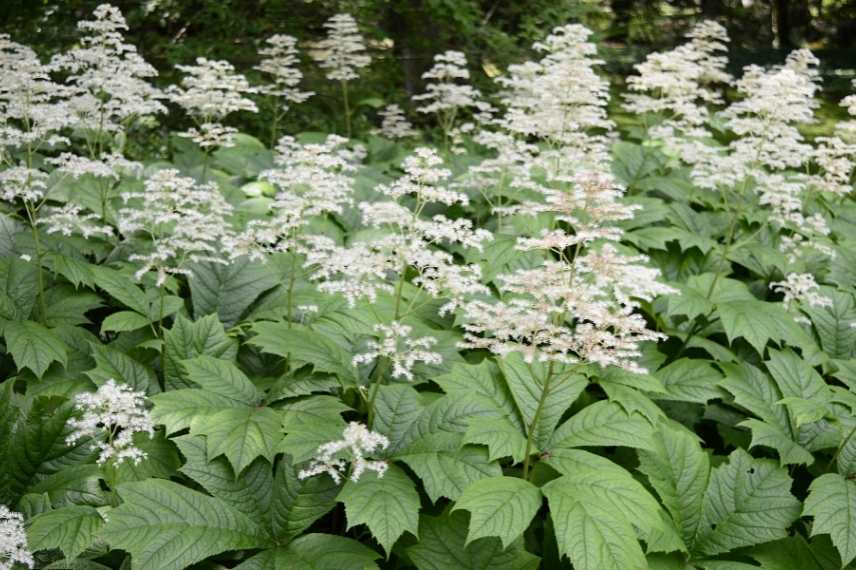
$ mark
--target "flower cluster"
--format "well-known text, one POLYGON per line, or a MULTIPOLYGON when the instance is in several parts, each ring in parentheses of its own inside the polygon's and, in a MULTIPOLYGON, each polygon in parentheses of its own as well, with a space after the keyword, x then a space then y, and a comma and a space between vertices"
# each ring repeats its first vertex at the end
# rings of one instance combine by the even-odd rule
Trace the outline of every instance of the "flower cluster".
POLYGON ((331 80, 345 82, 358 78, 358 70, 368 66, 371 62, 371 58, 366 52, 365 44, 356 22, 350 14, 340 13, 330 18, 324 25, 327 31, 327 38, 319 43, 313 56, 326 71, 326 77, 331 80))
POLYGON ((176 169, 159 170, 146 180, 142 190, 130 190, 121 194, 126 206, 119 211, 118 230, 127 239, 135 241, 137 246, 129 259, 142 264, 136 275, 137 280, 150 271, 156 272, 158 286, 163 285, 169 274, 191 275, 190 263, 205 261, 224 264, 228 262, 223 255, 223 243, 230 241, 232 234, 228 219, 232 209, 215 184, 198 184, 194 179, 181 176, 176 169))
POLYGON ((12 511, 4 505, 0 505, 0 570, 12 570, 17 565, 22 565, 31 568, 35 567, 35 562, 28 548, 26 533, 24 527, 22 514, 12 511))
POLYGON ((146 433, 152 438, 154 434, 154 426, 145 405, 145 393, 132 390, 130 386, 118 383, 113 379, 109 379, 94 393, 78 394, 75 399, 75 409, 80 416, 69 420, 68 425, 73 431, 66 437, 66 444, 72 445, 83 439, 95 439, 94 446, 101 451, 97 463, 102 464, 112 461, 115 466, 129 460, 137 464, 148 456, 144 451, 135 446, 133 439, 135 433, 146 433))
POLYGON ((479 91, 469 84, 470 75, 467 65, 466 55, 461 52, 451 50, 434 56, 434 66, 423 74, 422 78, 427 82, 426 92, 415 96, 413 100, 426 102, 417 110, 422 113, 432 113, 441 115, 444 129, 450 131, 454 124, 456 114, 461 110, 479 106, 481 97, 479 91))
POLYGON ((236 129, 223 126, 220 122, 231 113, 241 111, 257 112, 257 105, 244 95, 256 93, 257 89, 251 86, 244 76, 236 72, 233 65, 225 61, 210 60, 200 56, 193 65, 177 65, 177 69, 185 73, 179 86, 171 85, 166 92, 170 100, 183 108, 196 123, 198 128, 192 128, 183 134, 188 137, 205 149, 220 146, 231 146, 236 129))
POLYGON ((305 479, 326 472, 338 485, 350 469, 350 480, 357 483, 365 471, 374 471, 380 479, 388 468, 386 461, 367 460, 365 456, 374 452, 379 449, 384 449, 389 445, 389 441, 385 436, 369 430, 362 424, 355 422, 350 422, 343 432, 343 439, 329 442, 319 446, 316 456, 310 463, 308 467, 297 474, 300 479, 305 479))
POLYGON ((34 152, 44 147, 53 147, 70 141, 60 132, 72 123, 72 114, 67 100, 72 92, 71 88, 53 81, 50 76, 50 68, 41 63, 37 55, 32 49, 12 41, 7 34, 0 34, 0 76, 4 77, 0 85, 0 162, 8 162, 10 151, 17 149, 28 149, 34 152))
POLYGON ((392 378, 398 378, 403 377, 408 380, 413 380, 412 367, 419 362, 438 365, 442 363, 442 356, 430 350, 437 342, 436 338, 428 336, 416 338, 411 337, 412 327, 393 320, 389 325, 377 324, 373 329, 382 335, 380 342, 372 341, 368 344, 369 352, 359 354, 353 357, 354 365, 370 363, 380 358, 388 358, 392 365, 392 378))
POLYGON ((474 228, 471 220, 451 220, 440 213, 425 221, 420 215, 431 204, 468 204, 468 198, 465 194, 449 189, 445 183, 451 174, 435 151, 422 147, 403 161, 404 175, 390 184, 377 186, 376 191, 390 199, 359 203, 364 224, 370 227, 388 229, 389 233, 373 239, 357 242, 345 247, 335 245, 331 240, 315 238, 312 251, 307 254, 307 266, 313 268, 312 278, 321 282, 319 288, 324 291, 342 293, 352 306, 362 295, 374 300, 378 291, 392 292, 393 286, 387 281, 390 277, 402 279, 409 266, 418 273, 413 282, 431 296, 449 298, 441 312, 447 312, 458 306, 466 295, 487 292, 486 287, 480 283, 479 266, 457 264, 450 253, 434 247, 441 242, 480 249, 492 236, 487 230, 474 228))
POLYGON ((606 118, 607 85, 595 72, 595 46, 587 41, 591 31, 575 24, 554 30, 544 43, 535 46, 548 54, 539 62, 516 66, 500 82, 508 89, 504 97, 508 112, 495 122, 506 132, 499 135, 482 134, 478 137, 497 150, 498 157, 484 168, 484 172, 519 191, 501 194, 513 203, 494 206, 494 213, 511 216, 547 216, 551 225, 534 235, 518 235, 516 249, 538 253, 542 258, 536 266, 498 275, 494 281, 500 298, 476 295, 464 301, 460 317, 465 333, 461 348, 486 349, 497 354, 521 353, 525 361, 588 362, 640 371, 636 362, 642 342, 659 340, 664 336, 648 329, 644 317, 637 312, 641 302, 675 290, 658 282, 659 272, 647 266, 644 256, 624 256, 613 243, 620 240, 623 232, 617 223, 632 218, 637 207, 623 203, 623 191, 610 172, 606 146, 612 125, 606 118), (536 136, 549 144, 539 147, 517 138, 536 136))
POLYGON ((323 143, 302 144, 287 135, 279 141, 275 158, 276 168, 261 172, 260 179, 272 183, 278 190, 276 198, 270 205, 270 217, 250 221, 245 231, 226 237, 226 250, 233 259, 246 254, 253 259, 264 259, 265 255, 274 252, 287 252, 306 253, 304 230, 313 218, 330 213, 342 214, 344 207, 350 203, 353 186, 351 175, 362 157, 362 151, 348 149, 345 145, 348 139, 330 134, 323 143))
POLYGON ((820 293, 819 287, 813 275, 809 273, 791 273, 786 276, 786 281, 770 283, 770 287, 774 292, 784 294, 783 303, 785 308, 789 308, 795 303, 812 307, 832 307, 832 299, 820 293))
POLYGON ((681 142, 684 137, 706 136, 706 131, 701 127, 709 120, 709 106, 722 103, 721 95, 711 87, 716 84, 729 84, 732 78, 725 71, 727 58, 719 54, 726 51, 729 39, 725 29, 714 21, 704 21, 693 28, 688 35, 690 41, 669 52, 656 52, 648 56, 645 61, 635 66, 640 75, 628 78, 628 87, 633 92, 626 96, 628 110, 637 114, 654 113, 666 116, 662 122, 648 131, 652 138, 663 140, 670 147, 681 149, 681 142))
POLYGON ((418 133, 404 115, 404 113, 400 106, 396 104, 390 104, 383 108, 379 113, 381 120, 381 128, 376 132, 389 139, 398 139, 414 137, 418 135, 418 133))
POLYGON ((560 159, 548 155, 547 164, 560 160, 585 164, 605 163, 608 153, 608 139, 603 133, 612 129, 612 123, 607 117, 605 104, 609 96, 609 86, 607 80, 596 73, 595 68, 604 62, 593 57, 597 50, 596 45, 589 41, 592 31, 576 23, 554 29, 545 40, 534 45, 534 49, 546 53, 541 60, 508 66, 508 77, 500 77, 496 80, 506 89, 502 99, 507 111, 501 122, 505 129, 522 136, 536 136, 562 148, 563 155, 560 159))
POLYGON ((72 88, 67 104, 74 117, 74 125, 90 133, 97 138, 102 132, 113 133, 123 130, 131 119, 164 113, 166 109, 160 101, 164 95, 147 81, 157 76, 157 71, 138 54, 135 46, 125 42, 122 32, 128 28, 124 18, 117 8, 108 4, 101 4, 93 12, 94 19, 78 22, 78 28, 81 32, 80 45, 53 58, 49 67, 67 74, 66 83, 72 88))
POLYGON ((296 38, 282 34, 277 34, 267 39, 267 46, 258 51, 263 60, 254 68, 265 74, 270 80, 270 84, 259 88, 260 92, 270 95, 282 100, 283 110, 287 110, 289 104, 299 104, 310 98, 315 93, 300 90, 299 85, 304 75, 297 66, 299 62, 296 38))

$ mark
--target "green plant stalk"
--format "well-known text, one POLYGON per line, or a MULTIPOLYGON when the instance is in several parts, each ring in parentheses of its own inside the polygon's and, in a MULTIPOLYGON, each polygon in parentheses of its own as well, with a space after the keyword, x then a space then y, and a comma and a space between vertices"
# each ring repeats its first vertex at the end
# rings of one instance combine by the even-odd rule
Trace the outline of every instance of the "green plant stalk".
POLYGON ((535 433, 538 427, 538 424, 541 417, 546 400, 549 394, 551 382, 554 372, 555 361, 550 360, 547 372, 544 382, 540 399, 531 423, 528 430, 525 451, 525 456, 523 466, 523 479, 528 480, 530 470, 531 456, 535 433))
MULTIPOLYGON (((389 366, 389 358, 382 358, 372 373, 373 381, 368 401, 368 414, 367 425, 371 430, 375 414, 375 403, 380 386, 383 382, 383 378, 389 366)), ((401 301, 407 266, 405 261, 403 262, 396 288, 393 320, 396 321, 400 318, 400 313, 401 301)))
POLYGON ((342 80, 341 83, 343 96, 344 110, 344 114, 346 130, 346 136, 350 139, 352 134, 351 115, 349 101, 347 81, 342 80))
POLYGON ((289 281, 287 292, 287 317, 288 329, 292 328, 293 314, 293 295, 296 279, 295 275, 297 254, 292 251, 291 254, 292 257, 290 266, 289 281))
POLYGON ((43 253, 42 253, 39 235, 36 225, 35 213, 33 210, 29 201, 25 201, 25 207, 30 225, 35 249, 37 270, 38 292, 38 299, 42 323, 45 324, 47 317, 45 294, 44 272, 42 266, 43 253))

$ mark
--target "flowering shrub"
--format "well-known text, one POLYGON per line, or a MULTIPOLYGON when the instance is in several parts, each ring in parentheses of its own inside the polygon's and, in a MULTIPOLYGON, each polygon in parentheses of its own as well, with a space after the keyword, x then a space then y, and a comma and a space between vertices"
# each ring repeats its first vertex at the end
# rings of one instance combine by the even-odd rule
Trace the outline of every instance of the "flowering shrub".
POLYGON ((353 136, 348 87, 372 61, 354 18, 342 13, 326 23, 327 39, 307 49, 343 97, 345 134, 279 133, 279 120, 314 94, 302 88, 301 39, 277 34, 260 42, 257 83, 228 62, 202 58, 182 66, 179 84, 161 88, 154 71, 122 37, 126 24, 118 9, 103 4, 80 27, 80 42, 46 62, 7 35, 0 36, 0 323, 4 379, 0 384, 0 568, 175 570, 194 568, 640 569, 851 568, 856 557, 856 217, 852 181, 856 139, 856 95, 841 102, 850 117, 820 137, 807 137, 821 87, 814 55, 797 49, 779 67, 748 66, 737 79, 725 72, 728 32, 714 22, 702 22, 677 49, 648 56, 619 102, 631 119, 619 128, 608 110, 610 91, 588 29, 576 23, 557 28, 534 46, 535 60, 512 65, 496 78, 496 94, 472 88, 467 53, 438 53, 410 110, 391 101, 377 114, 376 129, 353 136), (171 134, 170 160, 129 158, 125 143, 169 112, 186 120, 189 129, 171 134), (271 148, 239 129, 240 118, 263 108, 271 112, 271 148))

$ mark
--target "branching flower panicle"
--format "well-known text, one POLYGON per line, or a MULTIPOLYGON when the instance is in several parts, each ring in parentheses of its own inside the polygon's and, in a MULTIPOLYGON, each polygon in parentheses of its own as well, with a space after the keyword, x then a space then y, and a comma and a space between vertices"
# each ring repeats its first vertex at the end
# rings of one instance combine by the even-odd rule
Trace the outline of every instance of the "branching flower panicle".
POLYGON ((368 460, 365 455, 387 448, 390 442, 385 436, 369 430, 365 425, 355 422, 350 422, 343 432, 343 439, 329 442, 319 446, 316 455, 306 469, 301 470, 298 474, 298 479, 304 479, 324 473, 328 474, 338 485, 350 470, 349 480, 357 483, 366 470, 375 472, 378 478, 382 478, 388 467, 386 461, 368 460))
POLYGON ((384 107, 379 113, 381 120, 381 127, 376 133, 393 140, 415 137, 419 134, 408 120, 400 106, 396 104, 391 104, 384 107))
POLYGON ((245 96, 257 92, 256 88, 252 87, 244 76, 236 72, 232 64, 226 61, 220 61, 199 57, 193 65, 177 65, 176 68, 185 74, 179 86, 171 85, 166 92, 170 100, 184 109, 198 126, 182 133, 205 149, 216 147, 227 147, 232 145, 236 130, 222 125, 222 121, 229 114, 240 111, 257 112, 258 108, 254 102, 245 96))
POLYGON ((132 119, 165 113, 166 109, 161 102, 163 95, 160 90, 150 84, 149 80, 157 76, 157 71, 141 57, 134 46, 125 42, 123 32, 129 28, 119 9, 108 4, 101 4, 93 12, 94 19, 78 22, 78 28, 82 35, 79 46, 53 58, 50 68, 68 74, 66 82, 74 90, 67 103, 74 116, 75 125, 91 133, 93 146, 102 133, 114 133, 124 130, 132 119))
POLYGON ((282 101, 282 111, 287 110, 290 104, 299 104, 310 98, 314 93, 310 91, 301 91, 298 86, 303 78, 303 74, 298 67, 299 61, 297 46, 297 39, 289 35, 277 34, 267 39, 266 46, 258 51, 263 60, 254 68, 265 74, 269 79, 270 83, 259 88, 260 92, 273 96, 282 101))
POLYGON ((232 234, 229 219, 232 209, 215 184, 198 184, 194 179, 180 176, 178 170, 166 169, 157 172, 144 182, 144 189, 125 192, 122 197, 127 206, 119 211, 118 230, 125 238, 136 240, 139 252, 129 256, 129 260, 139 262, 141 266, 135 277, 140 280, 144 274, 150 271, 156 271, 158 287, 163 285, 169 274, 192 275, 188 265, 194 262, 228 263, 223 254, 223 243, 229 240, 232 234))
POLYGON ((78 394, 75 399, 75 409, 80 416, 68 420, 68 426, 74 431, 66 437, 66 443, 71 446, 81 440, 91 438, 95 440, 93 445, 100 450, 98 464, 104 464, 111 460, 115 466, 129 460, 137 464, 148 456, 144 451, 135 446, 133 439, 135 433, 147 433, 150 437, 154 437, 154 426, 145 405, 145 393, 135 391, 130 386, 118 383, 113 379, 109 379, 93 393, 78 394))
POLYGON ((35 568, 35 561, 28 547, 27 537, 25 532, 23 514, 10 510, 7 506, 0 504, 0 570, 13 570, 17 564, 31 568, 35 568))
POLYGON ((392 377, 413 380, 413 366, 419 362, 429 364, 438 365, 442 363, 442 355, 430 350, 437 342, 436 338, 429 336, 412 338, 412 327, 393 320, 389 325, 378 324, 374 326, 374 331, 383 335, 380 341, 372 341, 368 343, 369 352, 359 354, 353 357, 353 365, 366 364, 381 358, 388 358, 392 365, 392 377))
POLYGON ((801 305, 812 307, 831 307, 833 304, 832 299, 822 294, 818 285, 813 275, 809 273, 789 273, 786 277, 785 281, 771 283, 770 287, 774 292, 784 294, 783 303, 786 309, 791 307, 794 303, 801 305))
POLYGON ((702 127, 709 119, 709 106, 723 102, 720 93, 712 87, 716 84, 729 84, 732 77, 724 70, 728 59, 720 54, 727 51, 729 39, 725 29, 714 21, 705 21, 694 27, 688 35, 690 41, 670 51, 650 54, 644 62, 635 66, 640 75, 628 78, 628 88, 634 92, 626 95, 626 109, 637 114, 651 113, 664 114, 666 119, 648 132, 655 139, 663 140, 669 146, 681 152, 684 137, 707 136, 707 131, 702 127))
POLYGON ((371 62, 371 58, 366 52, 365 42, 353 17, 346 13, 335 14, 323 25, 327 31, 327 37, 318 44, 313 56, 326 72, 326 77, 333 81, 350 81, 359 77, 358 70, 368 66, 371 62))

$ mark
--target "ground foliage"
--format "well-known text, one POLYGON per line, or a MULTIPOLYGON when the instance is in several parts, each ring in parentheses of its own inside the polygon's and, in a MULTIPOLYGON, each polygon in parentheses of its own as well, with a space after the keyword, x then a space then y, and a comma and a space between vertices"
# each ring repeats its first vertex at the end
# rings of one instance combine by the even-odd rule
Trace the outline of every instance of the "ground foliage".
MULTIPOLYGON (((752 124, 738 134, 718 98, 697 117, 649 107, 616 130, 596 108, 605 93, 590 84, 585 98, 559 102, 581 119, 571 130, 541 121, 528 133, 485 118, 479 129, 513 135, 526 149, 497 161, 497 145, 461 125, 464 107, 436 104, 437 129, 422 133, 357 131, 350 140, 304 131, 273 148, 246 134, 212 130, 220 114, 251 109, 233 93, 215 101, 187 138, 172 134, 170 159, 129 167, 117 158, 133 131, 94 129, 89 114, 53 133, 45 114, 25 124, 5 106, 7 126, 66 138, 41 148, 6 135, 0 228, 0 325, 4 379, 0 386, 0 502, 21 517, 0 510, 0 568, 17 552, 22 524, 34 567, 130 570, 351 568, 803 569, 851 568, 856 554, 856 272, 856 213, 848 165, 830 162, 832 142, 796 140, 799 161, 774 162, 791 131, 754 142, 770 160, 746 159, 732 185, 684 160, 680 140, 698 140, 725 157, 752 133, 752 124), (527 297, 560 261, 588 276, 578 287, 617 287, 585 305, 569 292, 532 302, 506 322, 550 315, 530 338, 490 331, 490 303, 527 297), (141 416, 114 415, 88 426, 80 397, 97 391, 124 402, 118 385, 143 395, 141 416), (585 200, 563 213, 531 204, 580 189, 612 192, 599 213, 585 200), (65 160, 52 161, 62 150, 114 168, 109 174, 65 160), (413 262, 393 235, 428 243, 413 262), (432 271, 467 266, 450 286, 432 271), (400 210, 374 210, 392 198, 400 210), (587 168, 598 178, 573 178, 587 168), (626 275, 599 273, 628 266, 626 275), (507 275, 523 276, 510 290, 507 275)), ((771 83, 771 99, 784 107, 795 92, 781 83, 802 72, 813 85, 803 53, 771 83)), ((558 35, 579 48, 588 36, 575 26, 558 35)), ((507 100, 498 103, 531 114, 556 111, 507 100)), ((125 125, 121 110, 103 104, 103 116, 125 125)), ((574 69, 596 76, 584 50, 574 69)), ((70 94, 56 93, 39 102, 49 106, 70 94)), ((771 111, 755 99, 749 112, 771 111)), ((853 157, 847 145, 835 157, 853 157)))

